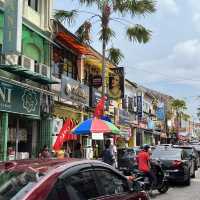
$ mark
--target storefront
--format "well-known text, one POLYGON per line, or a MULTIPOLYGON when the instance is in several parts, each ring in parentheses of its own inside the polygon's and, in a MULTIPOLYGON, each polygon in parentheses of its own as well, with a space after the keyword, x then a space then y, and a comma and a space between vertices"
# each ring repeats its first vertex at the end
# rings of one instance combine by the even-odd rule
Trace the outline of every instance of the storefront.
MULTIPOLYGON (((86 110, 89 106, 89 87, 84 85, 77 81, 69 77, 63 75, 61 80, 61 84, 58 84, 56 88, 54 85, 54 91, 59 92, 55 90, 61 90, 60 94, 56 94, 59 95, 57 99, 55 98, 54 110, 53 115, 53 143, 54 143, 60 130, 66 119, 70 119, 76 124, 80 123, 81 122, 89 117, 87 112, 86 111, 86 110)), ((73 150, 75 145, 76 141, 67 141, 70 148, 73 150)), ((86 140, 82 141, 82 137, 78 137, 77 141, 80 141, 84 145, 86 140)))
POLYGON ((37 136, 40 119, 40 94, 39 92, 6 82, 0 81, 0 124, 1 128, 0 137, 0 160, 13 159, 20 159, 33 157, 35 156, 38 134, 37 136))

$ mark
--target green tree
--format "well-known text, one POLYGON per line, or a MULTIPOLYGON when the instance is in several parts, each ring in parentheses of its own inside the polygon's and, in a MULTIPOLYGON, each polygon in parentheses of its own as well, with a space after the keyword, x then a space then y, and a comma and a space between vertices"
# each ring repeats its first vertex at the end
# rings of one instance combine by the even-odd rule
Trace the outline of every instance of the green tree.
POLYGON ((178 135, 179 129, 181 126, 181 121, 182 117, 183 117, 188 120, 188 116, 190 115, 188 115, 183 112, 187 109, 186 102, 184 100, 176 99, 172 101, 171 106, 174 111, 175 111, 176 117, 176 131, 178 135))
MULTIPOLYGON (((90 42, 90 30, 92 26, 91 20, 98 18, 97 22, 100 22, 99 38, 102 42, 102 79, 103 83, 102 90, 102 96, 104 96, 105 92, 106 83, 105 79, 106 69, 106 52, 108 44, 110 40, 115 34, 113 30, 111 29, 110 22, 114 22, 118 23, 123 26, 126 30, 126 34, 131 42, 146 43, 150 40, 151 36, 151 31, 139 24, 133 24, 132 21, 126 20, 129 15, 133 20, 137 16, 144 16, 151 13, 155 12, 155 2, 152 0, 79 0, 81 4, 85 4, 86 6, 96 5, 100 13, 91 13, 92 16, 84 22, 76 32, 77 36, 83 41, 87 43, 90 42)), ((66 20, 71 23, 78 11, 73 11, 73 12, 61 10, 56 12, 55 17, 62 22, 66 20)), ((113 53, 113 47, 112 47, 110 56, 110 60, 115 62, 115 64, 119 64, 121 57, 122 59, 122 54, 117 50, 113 53), (114 55, 114 60, 113 58, 112 54, 114 55)))

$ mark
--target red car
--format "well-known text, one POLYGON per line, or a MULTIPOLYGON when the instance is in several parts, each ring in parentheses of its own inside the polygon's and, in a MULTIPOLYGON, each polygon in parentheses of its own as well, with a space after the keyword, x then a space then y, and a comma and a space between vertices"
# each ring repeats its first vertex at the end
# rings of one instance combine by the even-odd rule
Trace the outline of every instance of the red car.
POLYGON ((149 199, 146 193, 142 191, 134 192, 132 187, 133 183, 128 181, 126 177, 122 175, 117 171, 108 165, 98 161, 67 159, 52 159, 50 160, 29 160, 5 162, 0 164, 0 200, 73 200, 85 200, 90 199, 113 200, 149 200, 149 199))

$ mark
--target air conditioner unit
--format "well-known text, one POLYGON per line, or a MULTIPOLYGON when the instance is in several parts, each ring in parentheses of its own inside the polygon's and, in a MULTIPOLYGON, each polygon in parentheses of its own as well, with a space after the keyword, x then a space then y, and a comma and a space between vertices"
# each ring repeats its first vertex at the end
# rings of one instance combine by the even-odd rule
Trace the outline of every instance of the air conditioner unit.
POLYGON ((32 59, 23 55, 21 57, 21 66, 29 70, 34 72, 35 70, 35 61, 32 59))
POLYGON ((6 54, 4 58, 4 60, 5 58, 4 63, 2 59, 2 62, 7 65, 17 65, 20 63, 18 62, 19 56, 18 55, 12 54, 6 54))
POLYGON ((50 77, 50 67, 46 65, 42 64, 40 64, 40 74, 44 75, 45 76, 50 77))
POLYGON ((137 112, 137 107, 135 105, 133 108, 134 113, 135 112, 137 112))

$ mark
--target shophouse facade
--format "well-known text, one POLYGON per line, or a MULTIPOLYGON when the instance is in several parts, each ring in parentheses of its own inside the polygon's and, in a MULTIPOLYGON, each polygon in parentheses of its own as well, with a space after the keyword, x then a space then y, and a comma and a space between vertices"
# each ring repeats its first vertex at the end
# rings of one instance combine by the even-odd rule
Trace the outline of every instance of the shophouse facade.
POLYGON ((52 134, 51 132, 52 120, 50 116, 52 101, 52 94, 49 89, 50 84, 54 83, 51 79, 50 73, 51 69, 50 66, 51 48, 54 44, 50 36, 50 20, 52 8, 52 1, 50 0, 39 1, 29 0, 0 0, 0 41, 1 53, 0 76, 0 91, 1 95, 0 102, 0 124, 1 128, 0 137, 0 160, 28 158, 36 157, 43 145, 51 145, 52 134))

